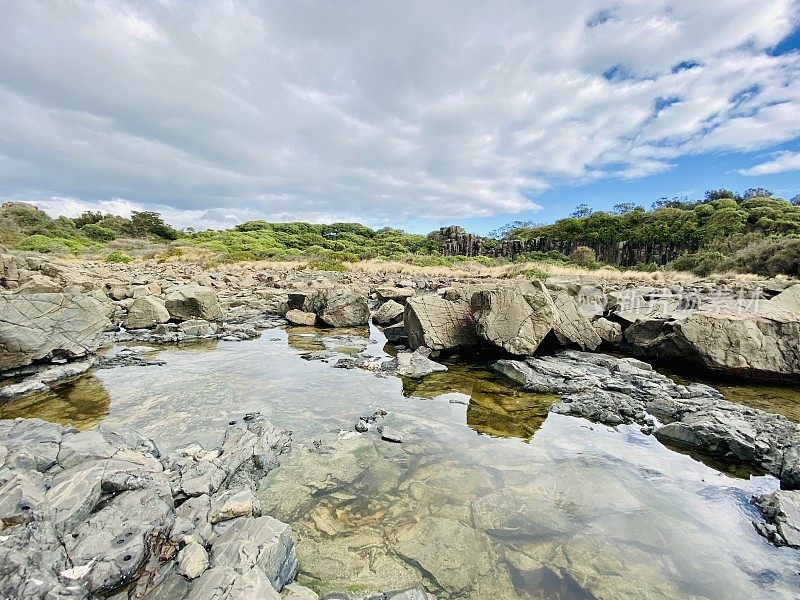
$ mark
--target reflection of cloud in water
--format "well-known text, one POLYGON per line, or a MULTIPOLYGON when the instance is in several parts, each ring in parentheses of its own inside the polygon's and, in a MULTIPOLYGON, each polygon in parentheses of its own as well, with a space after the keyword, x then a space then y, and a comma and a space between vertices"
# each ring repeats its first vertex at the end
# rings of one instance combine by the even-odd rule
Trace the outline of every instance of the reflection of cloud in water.
POLYGON ((35 417, 62 424, 70 424, 82 431, 98 424, 109 414, 110 396, 101 381, 93 376, 85 376, 75 380, 61 383, 44 392, 25 395, 0 405, 0 418, 6 419, 35 417))

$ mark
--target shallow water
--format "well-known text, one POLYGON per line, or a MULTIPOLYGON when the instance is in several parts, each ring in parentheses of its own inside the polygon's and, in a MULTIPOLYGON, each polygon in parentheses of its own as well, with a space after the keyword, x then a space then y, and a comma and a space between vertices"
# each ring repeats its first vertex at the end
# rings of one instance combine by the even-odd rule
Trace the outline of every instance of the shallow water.
POLYGON ((260 493, 264 511, 292 524, 297 536, 302 580, 318 589, 387 589, 424 581, 430 589, 447 598, 795 598, 800 587, 800 552, 775 548, 757 534, 749 521, 757 516, 748 502, 751 494, 778 488, 772 477, 733 478, 683 454, 671 451, 634 427, 611 428, 547 412, 554 397, 525 393, 506 384, 480 365, 449 365, 452 370, 415 382, 303 359, 301 353, 324 350, 350 353, 367 345, 367 355, 382 356, 382 342, 367 344, 364 331, 326 333, 300 328, 268 331, 257 341, 163 350, 157 354, 166 366, 117 368, 95 372, 47 393, 0 406, 3 416, 39 416, 87 427, 99 421, 137 428, 168 451, 194 441, 217 445, 228 422, 258 410, 279 427, 294 430, 294 449, 262 483, 260 493), (375 432, 356 434, 351 429, 358 418, 380 408, 390 412, 385 423, 403 433, 403 444, 383 442, 375 432))

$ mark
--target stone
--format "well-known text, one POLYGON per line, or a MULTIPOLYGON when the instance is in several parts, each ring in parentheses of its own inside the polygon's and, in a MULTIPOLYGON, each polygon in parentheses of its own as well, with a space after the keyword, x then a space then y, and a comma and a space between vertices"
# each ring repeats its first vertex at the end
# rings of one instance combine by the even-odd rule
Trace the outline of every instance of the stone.
POLYGON ((388 342, 395 343, 402 343, 408 340, 406 335, 404 323, 401 321, 400 323, 384 328, 383 332, 386 337, 388 342))
POLYGON ((316 323, 317 315, 312 312, 306 312, 296 309, 290 309, 285 316, 288 321, 293 325, 306 326, 312 326, 316 323))
POLYGON ((449 301, 435 295, 430 294, 408 298, 403 320, 409 346, 413 350, 423 346, 435 350, 444 350, 472 346, 478 343, 478 337, 469 304, 463 301, 449 301))
POLYGON ((787 288, 783 291, 769 300, 769 304, 771 305, 787 311, 800 318, 800 284, 796 284, 787 288))
POLYGON ((13 473, 10 479, 0 486, 0 520, 4 526, 17 525, 31 522, 40 507, 45 501, 45 488, 42 476, 38 472, 22 471, 13 473))
POLYGON ((54 478, 51 486, 45 494, 46 501, 53 512, 52 520, 57 531, 63 535, 71 532, 87 518, 100 500, 103 466, 101 462, 94 461, 86 464, 79 464, 58 474, 54 478))
POLYGON ((424 352, 420 352, 421 348, 414 352, 399 352, 395 358, 397 374, 405 377, 420 378, 435 372, 442 372, 447 371, 447 367, 428 358, 424 352))
POLYGON ((335 327, 350 327, 367 325, 370 313, 366 297, 354 291, 346 289, 333 289, 325 291, 324 300, 324 305, 317 313, 321 320, 328 325, 335 327))
POLYGON ((217 324, 203 319, 191 319, 181 322, 178 326, 178 331, 184 336, 190 338, 204 338, 213 337, 217 333, 219 329, 217 324))
POLYGON ((103 331, 110 326, 110 322, 103 312, 99 303, 93 297, 83 294, 42 293, 38 294, 20 294, 0 295, 0 370, 25 366, 40 360, 56 358, 72 359, 86 356, 98 349, 103 331))
POLYGON ((221 318, 222 314, 221 308, 216 294, 211 288, 197 285, 184 285, 178 287, 167 294, 165 305, 172 320, 183 321, 194 318, 210 321, 215 321, 221 318))
POLYGON ((177 558, 177 572, 188 580, 192 580, 198 578, 208 569, 209 563, 208 553, 204 547, 199 543, 192 541, 179 551, 177 558))
POLYGON ((767 528, 760 528, 756 526, 757 531, 777 545, 786 545, 800 550, 800 490, 780 490, 769 494, 766 494, 753 498, 753 503, 771 527, 767 528))
POLYGON ((309 588, 296 583, 289 583, 284 588, 281 594, 282 600, 318 600, 319 598, 318 594, 309 588))
POLYGON ((239 490, 228 490, 214 497, 211 503, 209 515, 209 520, 213 524, 240 517, 253 516, 259 516, 261 512, 260 504, 254 493, 249 489, 243 489, 239 490))
POLYGON ((378 431, 381 436, 381 439, 394 443, 402 443, 403 439, 402 434, 396 430, 390 427, 381 425, 383 426, 378 426, 378 431))
POLYGON ((134 300, 123 323, 126 329, 150 329, 160 324, 165 323, 170 320, 170 314, 164 305, 156 297, 149 295, 141 296, 134 300))
POLYGON ((477 332, 480 337, 513 354, 522 355, 533 354, 556 323, 556 310, 547 290, 541 284, 528 286, 524 290, 519 286, 505 286, 494 289, 478 290, 472 295, 471 304, 477 332))
POLYGON ((613 345, 617 345, 623 341, 622 326, 618 323, 609 320, 603 317, 601 317, 592 322, 594 328, 601 340, 613 345))
POLYGON ((402 305, 404 305, 409 297, 416 296, 416 291, 411 287, 380 287, 375 289, 375 292, 381 302, 393 301, 402 305))
POLYGON ((602 340, 590 321, 583 315, 575 300, 567 292, 562 291, 557 293, 553 299, 555 311, 555 319, 553 330, 560 343, 565 346, 576 345, 582 350, 595 350, 600 344, 602 340))
POLYGON ((373 313, 372 317, 374 322, 380 325, 392 325, 402 321, 403 317, 404 309, 403 305, 393 300, 388 300, 382 304, 378 310, 373 313))

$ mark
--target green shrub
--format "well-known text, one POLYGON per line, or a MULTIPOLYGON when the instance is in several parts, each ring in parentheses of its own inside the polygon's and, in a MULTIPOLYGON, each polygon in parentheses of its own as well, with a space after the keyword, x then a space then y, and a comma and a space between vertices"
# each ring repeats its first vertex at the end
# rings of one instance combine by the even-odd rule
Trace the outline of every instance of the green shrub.
POLYGON ((106 262, 115 263, 130 263, 133 259, 132 257, 120 251, 113 251, 106 256, 105 259, 106 262))
POLYGON ((72 251, 69 245, 63 239, 50 237, 40 234, 36 234, 27 237, 20 242, 17 246, 18 250, 38 252, 49 254, 53 253, 58 254, 65 254, 72 251))
POLYGON ((800 238, 779 238, 775 237, 756 241, 746 246, 735 253, 731 261, 736 269, 745 273, 752 273, 767 277, 773 277, 780 274, 792 276, 800 276, 800 238))
POLYGON ((340 261, 334 259, 324 258, 317 258, 309 261, 303 268, 306 269, 322 271, 343 272, 348 270, 346 265, 340 261))
POLYGON ((597 259, 595 251, 591 248, 586 246, 579 246, 570 253, 569 259, 572 263, 585 268, 595 268, 597 265, 597 259))
POLYGON ((708 250, 704 250, 694 253, 687 253, 680 256, 668 265, 672 269, 682 271, 688 271, 701 276, 707 276, 713 273, 726 270, 728 266, 728 261, 725 255, 721 252, 708 250))
POLYGON ((80 230, 81 233, 90 239, 99 242, 105 242, 114 240, 116 237, 116 232, 108 228, 95 224, 91 223, 83 226, 80 230))

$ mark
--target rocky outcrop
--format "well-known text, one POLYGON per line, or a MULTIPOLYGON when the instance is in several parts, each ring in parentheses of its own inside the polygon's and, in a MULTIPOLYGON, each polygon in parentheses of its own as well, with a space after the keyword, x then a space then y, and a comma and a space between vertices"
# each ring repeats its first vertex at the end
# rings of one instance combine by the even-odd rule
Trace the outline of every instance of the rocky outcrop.
POLYGON ((542 284, 526 286, 505 286, 493 289, 478 290, 471 296, 471 310, 475 320, 476 331, 481 338, 513 354, 524 355, 533 354, 556 323, 556 314, 555 307, 548 292, 542 284))
POLYGON ((161 458, 154 444, 130 431, 112 431, 102 426, 84 432, 34 419, 0 421, 0 514, 3 526, 3 543, 0 549, 0 595, 11 598, 86 598, 110 595, 124 587, 130 597, 210 598, 216 588, 224 598, 240 598, 233 590, 261 589, 260 597, 272 597, 294 577, 297 567, 290 527, 260 513, 258 502, 242 502, 242 497, 253 496, 254 476, 272 468, 289 443, 288 433, 276 430, 257 415, 250 415, 243 424, 228 428, 221 448, 208 453, 198 446, 179 451, 173 458, 161 458))
POLYGON ((449 301, 434 294, 407 298, 403 321, 410 349, 414 349, 424 346, 433 350, 442 350, 474 345, 479 341, 469 303, 462 301, 449 301))
POLYGON ((209 287, 197 285, 182 285, 167 294, 165 305, 171 318, 178 321, 182 321, 195 318, 213 321, 220 319, 222 315, 221 308, 216 293, 209 287))
POLYGON ((691 449, 730 463, 751 465, 777 476, 787 489, 800 489, 800 426, 784 417, 727 401, 713 388, 700 384, 680 385, 653 370, 650 365, 632 358, 617 358, 601 354, 572 351, 565 351, 553 357, 532 358, 522 361, 500 360, 495 365, 496 370, 532 391, 559 394, 563 399, 550 410, 613 425, 625 423, 639 423, 661 440, 676 446, 691 449), (648 415, 653 415, 668 424, 658 426, 648 415))
POLYGON ((554 305, 555 321, 553 325, 553 330, 560 343, 565 346, 575 345, 584 350, 595 350, 603 342, 592 324, 581 312, 575 300, 567 292, 562 291, 555 294, 553 301, 554 305))
POLYGON ((170 314, 162 302, 153 296, 149 295, 147 296, 142 296, 134 300, 129 309, 125 320, 123 324, 128 329, 147 329, 154 328, 156 325, 168 322, 170 318, 170 314))
POLYGON ((0 295, 0 369, 4 370, 28 365, 36 361, 55 358, 71 359, 85 356, 98 348, 103 331, 111 325, 99 302, 87 294, 67 294, 57 293, 35 294, 18 293, 9 295, 0 295))

